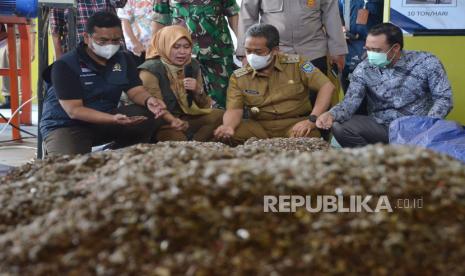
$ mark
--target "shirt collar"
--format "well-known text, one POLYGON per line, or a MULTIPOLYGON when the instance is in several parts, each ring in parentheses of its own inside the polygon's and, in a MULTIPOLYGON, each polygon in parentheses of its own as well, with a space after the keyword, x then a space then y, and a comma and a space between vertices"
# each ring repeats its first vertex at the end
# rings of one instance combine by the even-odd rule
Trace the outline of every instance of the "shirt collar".
POLYGON ((405 52, 402 50, 399 58, 395 64, 394 64, 393 68, 396 67, 404 67, 406 65, 407 61, 405 56, 405 52))

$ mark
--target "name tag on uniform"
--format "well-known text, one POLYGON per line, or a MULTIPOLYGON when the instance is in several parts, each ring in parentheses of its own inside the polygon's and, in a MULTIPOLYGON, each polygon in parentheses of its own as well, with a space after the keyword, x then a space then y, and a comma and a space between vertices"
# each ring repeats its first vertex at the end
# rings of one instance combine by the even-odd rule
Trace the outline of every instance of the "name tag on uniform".
POLYGON ((363 25, 367 25, 369 14, 369 13, 368 9, 359 9, 357 13, 356 24, 363 25))
POLYGON ((82 62, 80 62, 80 64, 81 72, 85 74, 88 73, 92 72, 92 70, 88 68, 86 64, 82 62))
POLYGON ((83 84, 87 85, 91 85, 95 82, 86 82, 83 84))
POLYGON ((243 92, 247 94, 254 95, 259 95, 259 92, 254 90, 244 90, 243 92))
POLYGON ((94 73, 88 73, 86 74, 80 74, 80 77, 92 77, 97 75, 94 73))

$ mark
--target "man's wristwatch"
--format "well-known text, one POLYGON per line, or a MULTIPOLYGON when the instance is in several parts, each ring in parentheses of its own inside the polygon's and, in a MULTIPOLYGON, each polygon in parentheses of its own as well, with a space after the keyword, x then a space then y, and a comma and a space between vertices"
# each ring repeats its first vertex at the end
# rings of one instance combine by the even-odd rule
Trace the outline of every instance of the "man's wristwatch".
POLYGON ((314 115, 309 115, 308 118, 309 121, 313 123, 316 123, 318 116, 314 115))

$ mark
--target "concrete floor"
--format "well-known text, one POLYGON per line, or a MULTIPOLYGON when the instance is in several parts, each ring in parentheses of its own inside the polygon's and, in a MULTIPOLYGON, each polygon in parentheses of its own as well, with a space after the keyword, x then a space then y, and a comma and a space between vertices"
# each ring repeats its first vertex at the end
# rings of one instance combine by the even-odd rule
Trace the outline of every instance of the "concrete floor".
MULTIPOLYGON (((37 144, 37 138, 26 138, 31 136, 23 132, 21 135, 24 139, 22 141, 6 142, 2 142, 12 139, 12 126, 7 126, 5 130, 0 135, 0 175, 9 169, 9 167, 15 167, 20 166, 36 158, 37 144)), ((32 110, 32 126, 21 126, 21 128, 36 135, 38 130, 38 111, 37 105, 33 105, 32 110)), ((11 111, 6 109, 0 109, 0 113, 6 117, 11 116, 11 111)), ((0 131, 4 128, 5 124, 0 124, 0 131)))

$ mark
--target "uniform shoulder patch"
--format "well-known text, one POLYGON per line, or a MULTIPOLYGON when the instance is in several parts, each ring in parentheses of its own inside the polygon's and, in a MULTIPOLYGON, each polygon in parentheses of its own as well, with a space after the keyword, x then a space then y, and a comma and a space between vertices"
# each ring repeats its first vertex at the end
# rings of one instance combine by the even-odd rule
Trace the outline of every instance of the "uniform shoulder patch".
POLYGON ((301 71, 305 73, 309 73, 313 72, 315 67, 314 66, 310 61, 308 61, 304 62, 301 66, 301 71))
POLYGON ((281 59, 281 63, 298 63, 300 60, 300 56, 296 54, 285 54, 287 55, 283 55, 281 59))
POLYGON ((234 71, 234 75, 238 78, 243 76, 254 70, 249 67, 242 67, 244 68, 240 68, 234 71))

